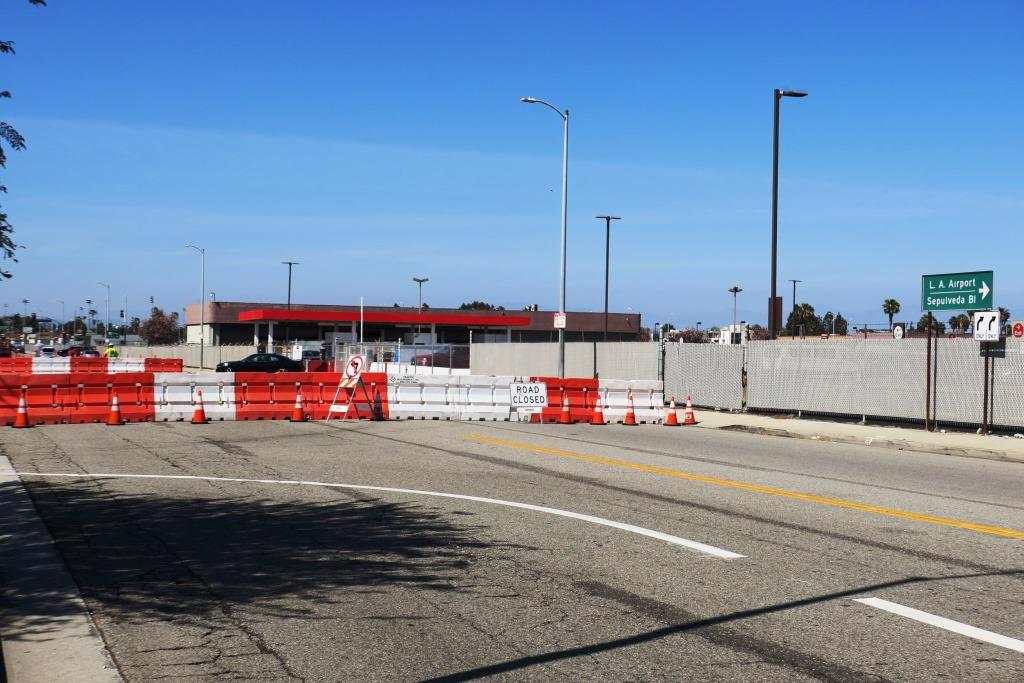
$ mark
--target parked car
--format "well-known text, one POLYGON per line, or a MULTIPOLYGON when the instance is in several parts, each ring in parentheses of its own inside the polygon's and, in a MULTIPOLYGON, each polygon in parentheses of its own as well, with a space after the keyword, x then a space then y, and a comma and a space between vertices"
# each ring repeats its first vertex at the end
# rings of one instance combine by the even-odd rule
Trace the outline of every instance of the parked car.
POLYGON ((25 342, 22 340, 12 340, 10 343, 12 351, 18 353, 25 353, 25 342))
POLYGON ((414 365, 444 368, 467 369, 470 367, 470 352, 468 346, 446 346, 436 347, 431 354, 421 355, 414 356, 414 365))
POLYGON ((73 357, 79 356, 90 357, 98 357, 100 354, 94 347, 82 345, 73 345, 57 351, 60 356, 73 357))
POLYGON ((41 345, 36 348, 35 355, 36 357, 40 357, 53 358, 59 356, 56 350, 53 346, 45 345, 41 345))
POLYGON ((270 353, 256 353, 237 361, 220 362, 216 367, 216 372, 301 372, 305 370, 303 362, 290 359, 282 355, 270 353))

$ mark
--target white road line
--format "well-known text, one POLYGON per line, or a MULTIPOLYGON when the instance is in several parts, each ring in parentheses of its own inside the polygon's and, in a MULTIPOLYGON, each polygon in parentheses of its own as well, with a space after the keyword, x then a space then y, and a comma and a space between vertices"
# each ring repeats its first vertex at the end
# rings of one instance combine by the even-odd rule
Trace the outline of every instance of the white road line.
POLYGON ((246 483, 314 486, 411 494, 486 503, 556 515, 614 528, 660 540, 723 559, 739 559, 745 556, 724 549, 650 529, 585 514, 525 503, 467 495, 399 488, 298 480, 275 480, 175 475, 126 474, 106 473, 87 474, 73 473, 38 473, 24 472, 11 474, 0 472, 0 478, 11 476, 49 478, 113 478, 214 481, 246 483))
POLYGON ((1024 641, 1005 636, 905 606, 877 598, 861 598, 853 601, 864 604, 895 614, 995 645, 1019 652, 1024 653, 1024 641))

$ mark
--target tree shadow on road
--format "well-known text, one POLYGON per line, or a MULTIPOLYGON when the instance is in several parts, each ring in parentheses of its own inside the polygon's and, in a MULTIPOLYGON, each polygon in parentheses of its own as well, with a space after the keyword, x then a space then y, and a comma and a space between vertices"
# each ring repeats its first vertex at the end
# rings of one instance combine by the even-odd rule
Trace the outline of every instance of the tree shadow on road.
MULTIPOLYGON (((463 590, 457 585, 479 549, 494 546, 475 537, 482 527, 453 523, 448 513, 425 505, 367 500, 271 500, 252 497, 207 497, 153 493, 115 493, 98 481, 28 481, 24 482, 87 602, 120 619, 140 622, 205 616, 246 604, 268 615, 310 617, 310 603, 356 602, 359 594, 401 585, 437 591, 463 590)), ((17 593, 1 626, 5 640, 41 636, 75 609, 72 596, 32 581, 51 546, 37 534, 31 545, 22 548, 17 577, 7 577, 6 591, 17 593)), ((37 513, 24 495, 19 497, 21 509, 4 508, 0 537, 17 538, 25 529, 19 527, 37 513)), ((0 482, 0 494, 21 483, 0 482)))

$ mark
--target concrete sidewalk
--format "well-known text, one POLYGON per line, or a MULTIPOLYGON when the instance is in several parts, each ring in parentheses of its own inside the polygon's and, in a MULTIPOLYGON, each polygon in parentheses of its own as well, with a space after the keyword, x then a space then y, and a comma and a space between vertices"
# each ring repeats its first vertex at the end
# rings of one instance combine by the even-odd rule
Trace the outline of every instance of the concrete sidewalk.
POLYGON ((863 425, 847 422, 800 418, 790 415, 775 415, 703 410, 696 410, 699 427, 795 438, 863 445, 909 451, 934 453, 1024 463, 1024 438, 1016 438, 1011 435, 982 435, 965 432, 942 431, 927 432, 922 428, 891 425, 863 425))

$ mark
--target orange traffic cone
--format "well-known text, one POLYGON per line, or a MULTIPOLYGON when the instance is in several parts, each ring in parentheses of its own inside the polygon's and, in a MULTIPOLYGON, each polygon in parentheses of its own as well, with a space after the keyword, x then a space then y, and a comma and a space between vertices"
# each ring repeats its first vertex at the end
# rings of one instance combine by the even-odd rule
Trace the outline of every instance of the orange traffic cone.
POLYGON ((631 391, 628 395, 626 415, 622 424, 626 426, 637 426, 634 409, 634 403, 631 391))
POLYGON ((27 428, 32 426, 28 419, 27 405, 24 395, 20 399, 15 421, 12 427, 19 428, 27 428))
POLYGON ((119 404, 119 398, 115 395, 112 400, 106 424, 112 426, 122 425, 123 423, 121 416, 119 404))
POLYGON ((305 421, 302 396, 301 397, 301 392, 297 391, 295 405, 290 420, 292 422, 301 422, 305 421))
POLYGON ((664 422, 664 426, 679 426, 679 424, 676 409, 675 397, 672 396, 667 416, 664 422))
POLYGON ((567 394, 563 391, 561 412, 558 419, 558 424, 572 424, 571 415, 569 409, 567 394))
POLYGON ((692 403, 692 398, 688 396, 685 410, 684 414, 684 418, 683 425, 693 425, 697 424, 694 413, 692 403))
POLYGON ((195 410, 191 422, 193 424, 204 424, 208 423, 205 412, 202 395, 202 390, 198 389, 196 392, 196 397, 194 401, 195 410))
POLYGON ((595 425, 605 425, 606 423, 603 413, 600 394, 598 394, 595 401, 595 404, 590 424, 595 425))

